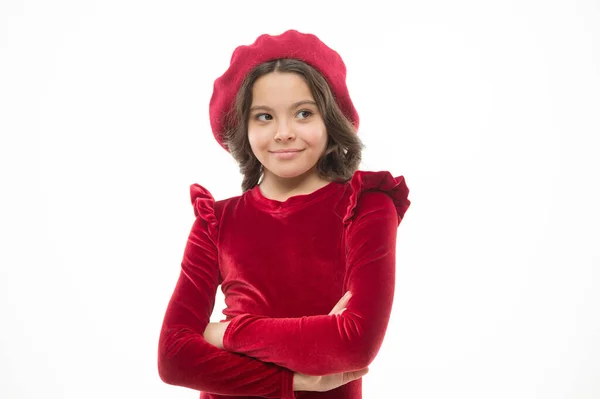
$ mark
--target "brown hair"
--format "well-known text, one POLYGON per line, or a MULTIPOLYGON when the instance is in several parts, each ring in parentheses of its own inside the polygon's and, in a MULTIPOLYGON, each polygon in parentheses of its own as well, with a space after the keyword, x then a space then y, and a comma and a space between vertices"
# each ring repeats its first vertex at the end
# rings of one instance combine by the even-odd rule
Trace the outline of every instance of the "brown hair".
POLYGON ((228 116, 224 138, 227 148, 239 165, 240 171, 243 175, 242 190, 245 192, 258 184, 263 172, 262 166, 251 150, 248 135, 249 110, 252 103, 252 89, 255 82, 258 78, 272 72, 281 72, 296 73, 305 80, 313 96, 324 121, 328 136, 328 143, 324 153, 317 163, 317 173, 322 177, 331 181, 346 181, 350 179, 359 166, 364 145, 356 134, 356 129, 341 111, 329 86, 324 78, 316 69, 301 61, 294 59, 279 59, 263 63, 254 68, 246 77, 237 94, 234 106, 228 116))

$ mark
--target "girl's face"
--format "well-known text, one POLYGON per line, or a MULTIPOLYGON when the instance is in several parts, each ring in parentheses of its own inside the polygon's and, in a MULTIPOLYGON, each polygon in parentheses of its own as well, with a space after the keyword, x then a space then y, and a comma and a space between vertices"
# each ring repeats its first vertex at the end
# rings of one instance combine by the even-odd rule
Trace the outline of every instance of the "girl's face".
POLYGON ((317 162, 324 152, 327 145, 327 131, 322 117, 308 86, 301 76, 294 73, 285 73, 273 72, 256 79, 252 89, 252 102, 249 114, 248 131, 248 137, 251 148, 254 154, 264 167, 265 179, 271 174, 281 178, 292 178, 313 172, 317 162))

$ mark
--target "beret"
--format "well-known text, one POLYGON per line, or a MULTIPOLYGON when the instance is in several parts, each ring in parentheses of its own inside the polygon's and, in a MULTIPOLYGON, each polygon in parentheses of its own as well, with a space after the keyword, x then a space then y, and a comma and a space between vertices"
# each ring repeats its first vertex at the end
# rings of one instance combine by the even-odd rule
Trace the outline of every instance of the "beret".
POLYGON ((253 44, 238 46, 234 51, 230 61, 230 65, 223 75, 215 80, 211 99, 209 105, 210 122, 214 137, 223 148, 228 151, 224 138, 227 116, 233 107, 237 93, 247 74, 255 67, 265 62, 283 58, 297 59, 308 64, 321 73, 329 85, 339 107, 348 120, 358 129, 359 123, 359 117, 350 97, 346 83, 346 67, 340 55, 321 41, 316 35, 304 33, 292 29, 275 36, 266 34, 260 35, 253 44))

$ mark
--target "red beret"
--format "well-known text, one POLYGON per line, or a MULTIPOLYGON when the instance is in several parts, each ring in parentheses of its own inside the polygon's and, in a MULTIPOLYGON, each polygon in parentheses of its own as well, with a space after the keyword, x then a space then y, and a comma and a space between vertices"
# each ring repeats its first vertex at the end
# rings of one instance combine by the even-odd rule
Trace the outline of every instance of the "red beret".
POLYGON ((228 150, 223 140, 226 116, 234 105, 236 95, 246 75, 255 67, 265 62, 281 58, 291 58, 300 60, 312 66, 322 74, 328 83, 342 112, 358 130, 359 117, 350 98, 346 82, 346 66, 338 53, 326 45, 315 35, 301 33, 295 30, 289 30, 275 37, 267 34, 260 35, 252 45, 243 45, 236 48, 232 55, 229 68, 223 75, 215 80, 213 91, 209 106, 211 128, 216 139, 223 148, 228 150))

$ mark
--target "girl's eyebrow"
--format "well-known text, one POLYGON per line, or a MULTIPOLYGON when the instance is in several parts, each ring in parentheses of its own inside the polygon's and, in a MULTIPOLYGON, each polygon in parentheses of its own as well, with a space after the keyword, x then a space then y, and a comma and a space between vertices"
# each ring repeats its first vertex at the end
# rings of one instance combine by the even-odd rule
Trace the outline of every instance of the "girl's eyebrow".
MULTIPOLYGON (((293 109, 305 104, 317 105, 315 101, 309 100, 302 100, 291 105, 289 109, 293 109)), ((262 105, 258 105, 256 106, 251 106, 250 111, 260 110, 259 109, 270 111, 273 111, 273 109, 267 106, 262 105)))

